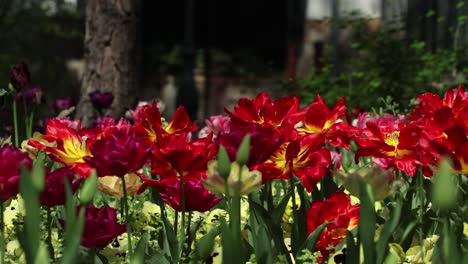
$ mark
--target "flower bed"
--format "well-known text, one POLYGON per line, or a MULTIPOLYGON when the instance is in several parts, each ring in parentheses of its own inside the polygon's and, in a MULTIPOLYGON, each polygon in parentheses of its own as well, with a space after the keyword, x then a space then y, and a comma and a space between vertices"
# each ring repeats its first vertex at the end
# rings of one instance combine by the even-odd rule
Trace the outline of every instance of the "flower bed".
MULTIPOLYGON (((207 126, 200 131, 181 106, 170 120, 163 120, 156 101, 129 111, 129 119, 98 118, 92 127, 82 127, 80 121, 62 117, 47 118, 44 133, 33 133, 34 116, 26 110, 25 139, 21 145, 16 107, 27 100, 13 100, 13 136, 2 139, 0 151, 1 259, 9 262, 114 263, 319 263, 466 263, 468 224, 466 203, 468 186, 468 93, 461 88, 448 90, 443 98, 428 92, 417 97, 418 104, 406 115, 360 113, 354 118, 348 117, 344 98, 330 108, 318 94, 313 103, 301 109, 299 99, 295 96, 273 100, 264 92, 253 99, 241 98, 232 111, 226 110, 226 116, 213 116, 206 122, 207 126)), ((27 68, 23 64, 13 70, 11 90, 4 96, 15 96, 30 89, 27 68)), ((96 102, 100 98, 108 104, 99 106, 100 111, 112 102, 111 95, 96 92, 90 95, 96 102)), ((70 112, 67 108, 60 116, 70 112)))

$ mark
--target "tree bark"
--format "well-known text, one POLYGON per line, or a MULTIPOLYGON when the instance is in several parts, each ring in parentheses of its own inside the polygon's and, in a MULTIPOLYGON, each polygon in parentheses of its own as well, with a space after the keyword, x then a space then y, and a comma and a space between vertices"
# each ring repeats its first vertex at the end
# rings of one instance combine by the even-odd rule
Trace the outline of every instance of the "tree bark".
POLYGON ((105 114, 115 117, 121 116, 135 104, 135 92, 139 85, 140 48, 139 33, 139 19, 141 0, 88 0, 86 7, 86 30, 84 48, 85 69, 81 89, 81 97, 77 107, 76 118, 82 119, 84 125, 89 125, 95 116, 89 95, 92 91, 99 90, 113 93, 114 99, 112 104, 105 114))

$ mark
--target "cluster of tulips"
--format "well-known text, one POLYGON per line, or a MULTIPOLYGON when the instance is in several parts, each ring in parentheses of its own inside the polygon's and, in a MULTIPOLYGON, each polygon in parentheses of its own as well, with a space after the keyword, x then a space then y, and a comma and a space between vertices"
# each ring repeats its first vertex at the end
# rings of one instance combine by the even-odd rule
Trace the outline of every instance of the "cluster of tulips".
MULTIPOLYGON (((346 255, 351 255, 353 243, 372 243, 374 238, 366 239, 356 232, 364 214, 376 214, 375 202, 398 196, 403 199, 402 190, 407 186, 418 186, 424 189, 424 182, 441 171, 439 165, 442 160, 449 161, 446 170, 452 175, 468 174, 468 94, 461 86, 457 89, 448 89, 444 96, 428 93, 417 96, 417 103, 407 115, 374 115, 364 112, 352 119, 348 116, 344 98, 340 99, 332 109, 317 95, 315 102, 301 109, 299 98, 294 96, 274 100, 265 92, 252 99, 242 97, 232 110, 225 109, 226 115, 210 117, 200 131, 181 105, 169 122, 162 118, 157 102, 142 104, 129 112, 129 118, 114 119, 110 117, 97 118, 91 127, 83 127, 80 121, 62 117, 48 118, 43 134, 36 132, 21 144, 11 145, 5 139, 0 151, 0 195, 3 207, 17 197, 23 177, 43 177, 44 183, 38 190, 38 203, 49 212, 55 211, 58 221, 45 224, 59 233, 67 232, 67 223, 76 221, 67 217, 82 214, 83 227, 79 234, 81 245, 95 254, 127 232, 128 246, 125 255, 134 260, 134 256, 149 254, 147 249, 137 254, 143 239, 132 221, 137 210, 128 203, 142 196, 160 207, 158 223, 163 225, 165 240, 157 245, 171 262, 183 262, 188 259, 204 261, 213 257, 216 237, 221 236, 222 259, 225 263, 283 261, 290 263, 311 260, 328 263, 346 248, 346 255), (220 229, 202 236, 196 229, 195 212, 210 212, 219 209, 225 210, 227 220, 220 220, 220 229), (95 193, 121 200, 121 207, 97 200, 95 193), (71 205, 77 214, 62 214, 60 209, 71 205), (33 173, 40 162, 42 173, 33 173), (263 251, 262 245, 276 249, 263 251), (243 203, 248 203, 247 210, 242 210, 243 203), (259 241, 255 235, 268 238, 259 241)), ((367 263, 382 261, 396 249, 388 245, 392 237, 388 235, 383 251, 372 254, 366 250, 363 256, 367 263)), ((458 196, 453 199, 437 199, 438 212, 452 210, 458 196)), ((64 251, 55 249, 49 234, 48 253, 52 260, 59 258, 64 251)), ((418 206, 420 222, 433 204, 426 200, 418 206)), ((370 223, 373 236, 379 222, 370 223)), ((3 227, 2 236, 5 250, 5 232, 3 227)))

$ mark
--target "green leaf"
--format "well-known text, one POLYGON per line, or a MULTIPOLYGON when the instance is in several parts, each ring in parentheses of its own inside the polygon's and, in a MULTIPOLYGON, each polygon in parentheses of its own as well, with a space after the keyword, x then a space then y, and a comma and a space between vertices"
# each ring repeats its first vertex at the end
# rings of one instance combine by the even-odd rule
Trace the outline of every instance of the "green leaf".
POLYGON ((349 231, 347 231, 346 242, 346 263, 349 264, 359 264, 360 252, 359 246, 355 243, 353 234, 349 231))
MULTIPOLYGON (((268 229, 270 236, 273 240, 276 248, 282 255, 286 256, 288 263, 292 263, 289 253, 288 249, 284 243, 283 231, 280 224, 277 223, 281 221, 282 216, 278 219, 272 219, 270 214, 259 204, 249 199, 249 203, 251 211, 250 219, 256 218, 254 219, 260 223, 260 224, 264 224, 268 229)), ((251 222, 255 220, 250 220, 251 222)))
POLYGON ((401 216, 402 203, 399 195, 398 197, 397 195, 395 207, 393 209, 390 214, 390 218, 385 224, 381 232, 379 240, 378 239, 376 247, 377 259, 377 263, 382 263, 385 258, 387 254, 389 249, 388 244, 389 246, 389 240, 398 224, 401 216))
POLYGON ((170 260, 172 260, 172 262, 176 263, 179 257, 179 247, 177 238, 174 230, 168 219, 166 214, 165 211, 161 210, 161 214, 163 227, 163 244, 162 248, 165 255, 170 257, 170 260))
POLYGON ((145 257, 145 252, 148 245, 149 238, 149 234, 145 232, 146 233, 143 233, 140 239, 130 260, 130 264, 140 264, 144 263, 145 257))
POLYGON ((34 263, 37 264, 47 263, 51 263, 47 247, 45 244, 41 244, 37 253, 34 263))
POLYGON ((292 192, 287 192, 282 198, 278 204, 273 210, 271 218, 275 224, 280 225, 282 221, 283 216, 285 212, 285 210, 292 195, 292 192))
POLYGON ((432 200, 435 206, 440 209, 445 210, 450 209, 456 206, 456 204, 458 193, 458 179, 453 175, 450 162, 446 158, 440 162, 439 166, 439 170, 432 179, 432 200))
POLYGON ((249 231, 249 238, 253 247, 255 253, 256 259, 258 263, 271 263, 273 262, 271 237, 269 236, 266 225, 260 219, 256 217, 254 210, 249 217, 249 222, 250 226, 249 231))
MULTIPOLYGON (((39 193, 35 187, 33 183, 32 176, 26 167, 22 166, 21 168, 20 181, 20 192, 24 200, 25 209, 26 213, 24 220, 24 228, 22 232, 24 235, 24 241, 25 245, 21 245, 24 247, 27 261, 31 263, 35 261, 38 252, 40 241, 40 235, 41 231, 40 226, 41 219, 40 218, 40 214, 39 193)), ((40 169, 38 168, 41 164, 34 164, 35 173, 39 173, 40 169)))
MULTIPOLYGON (((73 217, 72 219, 67 217, 65 238, 63 254, 61 260, 60 258, 60 263, 65 264, 75 263, 77 259, 76 257, 78 253, 81 242, 82 233, 84 228, 84 222, 85 208, 81 207, 77 218, 73 217)), ((67 190, 68 195, 71 195, 71 189, 69 184, 67 190)), ((73 214, 67 211, 67 215, 71 215, 73 214)), ((66 180, 65 182, 66 186, 68 183, 66 180)), ((75 209, 73 205, 73 212, 75 209)))
POLYGON ((196 242, 196 246, 200 257, 200 261, 203 262, 210 256, 213 250, 215 241, 215 237, 220 234, 220 229, 218 228, 211 228, 202 238, 197 241, 196 242))
POLYGON ((34 162, 34 166, 31 175, 32 183, 36 191, 40 193, 44 190, 45 184, 45 180, 44 161, 45 157, 46 157, 44 152, 40 152, 34 162))
POLYGON ((374 205, 374 201, 372 195, 372 190, 370 190, 368 185, 360 181, 360 198, 359 196, 361 202, 360 206, 359 219, 358 231, 360 240, 361 240, 364 251, 364 264, 372 264, 376 263, 376 257, 374 237, 375 237, 376 222, 376 218, 374 205))
POLYGON ((326 227, 332 223, 333 222, 326 222, 317 227, 307 238, 305 242, 299 247, 296 254, 296 259, 300 253, 301 252, 305 249, 307 249, 311 252, 314 252, 315 248, 315 246, 321 234, 326 227))
POLYGON ((90 176, 86 179, 80 192, 80 202, 85 206, 89 204, 93 201, 94 196, 96 193, 98 189, 98 178, 94 169, 90 176))
POLYGON ((0 89, 0 97, 5 95, 7 92, 5 89, 0 89))

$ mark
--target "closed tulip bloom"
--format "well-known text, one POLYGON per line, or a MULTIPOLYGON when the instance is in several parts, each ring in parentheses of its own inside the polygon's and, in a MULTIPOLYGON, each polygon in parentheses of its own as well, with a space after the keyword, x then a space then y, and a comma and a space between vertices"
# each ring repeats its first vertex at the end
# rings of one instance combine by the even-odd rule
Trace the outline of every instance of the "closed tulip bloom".
POLYGON ((113 240, 125 232, 126 232, 126 224, 117 224, 117 213, 115 209, 106 207, 97 208, 93 205, 89 205, 86 209, 85 214, 85 221, 81 244, 85 247, 90 248, 104 248, 113 240))
POLYGON ((145 163, 146 162, 151 150, 151 146, 146 145, 143 140, 136 135, 133 131, 126 128, 118 128, 112 134, 96 141, 90 148, 92 156, 84 157, 84 160, 90 165, 95 168, 99 177, 108 176, 115 176, 122 177, 128 173, 132 173, 142 168, 145 163))
POLYGON ((26 168, 31 169, 32 167, 32 162, 27 153, 23 152, 16 148, 10 145, 6 145, 0 148, 0 193, 2 201, 6 201, 17 194, 18 194, 19 182, 20 178, 21 166, 25 166, 26 168))
POLYGON ((31 81, 31 76, 27 65, 23 62, 22 62, 13 67, 10 71, 10 82, 15 89, 16 91, 20 91, 28 87, 31 81))
POLYGON ((111 103, 112 104, 114 97, 112 93, 110 92, 105 92, 97 90, 93 92, 92 92, 89 94, 91 102, 96 109, 101 109, 110 107, 111 103))
MULTIPOLYGON (((229 192, 231 195, 235 193, 236 189, 238 189, 240 195, 245 195, 250 193, 257 189, 261 185, 262 181, 262 176, 260 172, 256 170, 250 171, 246 165, 244 165, 241 168, 237 162, 231 162, 231 168, 230 173, 227 179, 227 184, 229 192)), ((208 169, 207 178, 202 180, 204 186, 211 191, 219 193, 225 193, 225 181, 220 175, 218 169, 218 161, 210 161, 208 164, 208 169)))
POLYGON ((78 179, 74 181, 74 174, 72 170, 68 167, 63 167, 46 173, 45 178, 45 187, 44 191, 40 194, 40 205, 48 207, 52 207, 60 205, 64 205, 66 200, 65 185, 65 181, 69 182, 72 188, 72 192, 76 192, 83 178, 78 179))

